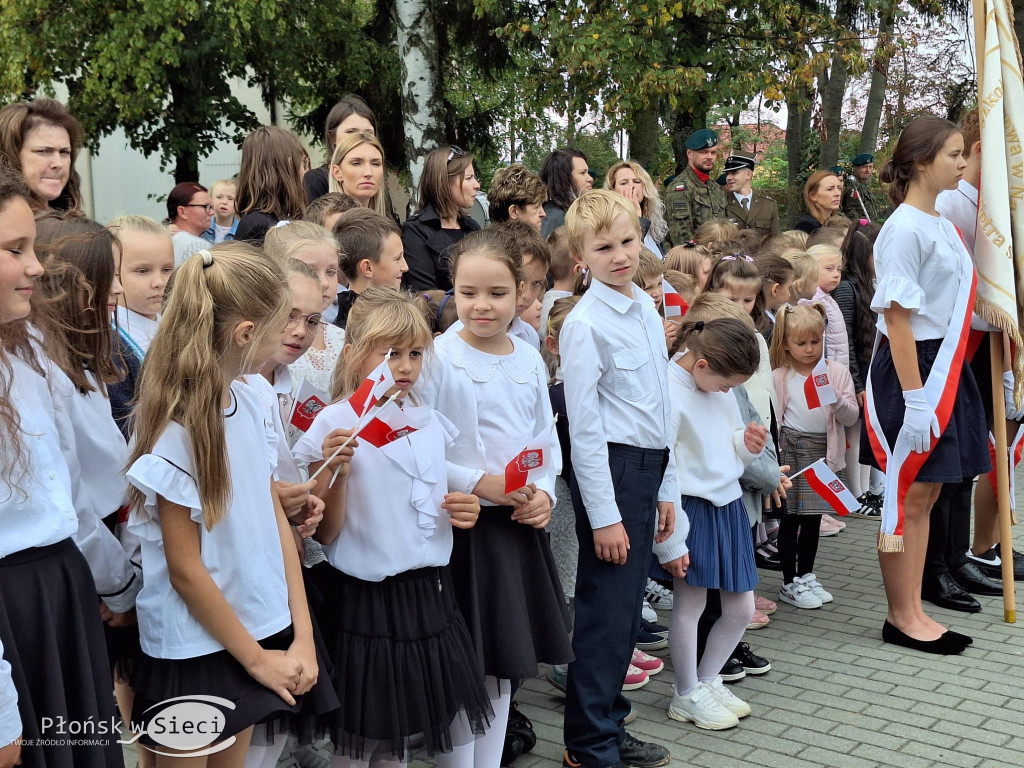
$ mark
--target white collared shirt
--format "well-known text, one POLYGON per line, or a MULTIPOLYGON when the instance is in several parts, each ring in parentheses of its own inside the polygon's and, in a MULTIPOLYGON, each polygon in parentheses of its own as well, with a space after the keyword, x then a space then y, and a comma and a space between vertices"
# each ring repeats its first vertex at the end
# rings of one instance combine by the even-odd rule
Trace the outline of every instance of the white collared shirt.
POLYGON ((968 251, 973 254, 975 241, 978 215, 978 190, 970 183, 961 179, 956 190, 946 190, 939 193, 935 205, 937 211, 945 218, 952 222, 961 232, 968 251))
POLYGON ((119 329, 125 333, 136 343, 143 354, 147 352, 159 326, 159 316, 155 321, 122 306, 118 306, 116 311, 119 329))
MULTIPOLYGON (((667 378, 668 359, 663 325, 651 298, 636 285, 631 285, 632 299, 595 280, 565 321, 559 338, 574 468, 592 529, 621 522, 608 462, 608 442, 661 450, 673 444, 667 378)), ((657 500, 680 504, 674 460, 671 456, 657 500)))
POLYGON ((734 196, 739 204, 747 210, 749 210, 752 199, 752 192, 746 195, 742 195, 734 192, 734 196), (747 202, 746 206, 743 205, 745 199, 747 202))

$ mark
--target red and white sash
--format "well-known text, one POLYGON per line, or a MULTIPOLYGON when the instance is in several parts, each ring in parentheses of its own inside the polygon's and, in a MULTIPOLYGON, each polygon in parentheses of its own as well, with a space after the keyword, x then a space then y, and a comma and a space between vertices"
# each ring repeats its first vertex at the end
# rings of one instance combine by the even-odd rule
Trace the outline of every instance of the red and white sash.
MULTIPOLYGON (((874 456, 886 474, 885 491, 878 547, 881 552, 902 552, 903 546, 904 502, 910 487, 939 440, 933 438, 929 450, 923 453, 911 452, 905 430, 901 429, 894 444, 890 446, 881 428, 875 407, 870 369, 867 379, 865 405, 865 423, 874 456)), ((965 360, 977 283, 977 275, 972 264, 970 281, 962 280, 953 308, 948 332, 943 339, 924 386, 925 397, 937 416, 940 432, 944 432, 949 421, 957 393, 961 370, 965 360)), ((881 334, 876 334, 872 358, 872 366, 882 339, 881 334)))
MULTIPOLYGON (((1021 460, 1024 449, 1024 423, 1019 423, 1014 437, 1007 447, 1008 455, 1004 460, 1008 460, 1009 470, 1008 474, 1009 480, 1009 504, 1011 513, 1015 513, 1015 470, 1021 460)), ((989 436, 989 449, 993 467, 988 476, 989 481, 993 491, 993 495, 998 499, 999 494, 997 484, 995 437, 990 431, 989 436)))

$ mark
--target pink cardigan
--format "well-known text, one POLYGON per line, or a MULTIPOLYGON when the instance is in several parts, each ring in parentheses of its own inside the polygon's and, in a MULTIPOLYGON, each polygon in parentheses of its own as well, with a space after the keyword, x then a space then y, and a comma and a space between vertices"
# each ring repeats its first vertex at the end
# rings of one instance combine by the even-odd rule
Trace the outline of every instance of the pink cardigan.
MULTIPOLYGON (((831 360, 826 360, 827 373, 836 393, 837 402, 826 407, 828 411, 826 421, 826 463, 832 470, 837 472, 845 468, 846 439, 845 428, 856 423, 860 415, 852 377, 847 367, 831 360)), ((779 411, 777 415, 778 422, 781 426, 788 405, 789 394, 785 379, 788 371, 788 365, 774 369, 772 373, 779 411)), ((793 467, 791 471, 796 471, 801 468, 793 467)))

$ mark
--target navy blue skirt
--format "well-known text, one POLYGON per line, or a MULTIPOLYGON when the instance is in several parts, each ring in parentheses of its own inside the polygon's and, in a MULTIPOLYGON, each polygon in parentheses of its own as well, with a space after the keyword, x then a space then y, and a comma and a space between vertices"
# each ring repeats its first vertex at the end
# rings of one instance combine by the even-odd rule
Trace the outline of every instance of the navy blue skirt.
POLYGON ((716 507, 706 500, 690 496, 682 496, 681 502, 691 524, 686 543, 690 551, 690 561, 685 580, 688 585, 739 593, 753 590, 758 585, 758 576, 755 564, 752 537, 746 510, 741 498, 721 507, 716 507))
MULTIPOLYGON (((948 424, 916 477, 917 482, 954 483, 988 473, 991 469, 988 438, 984 405, 971 366, 963 364, 956 396, 948 424)), ((873 388, 878 424, 890 445, 894 443, 903 424, 905 408, 902 391, 892 358, 891 347, 887 342, 879 346, 872 361, 869 374, 873 388)), ((939 338, 916 342, 919 369, 922 381, 926 380, 941 344, 939 338)), ((872 450, 866 427, 862 423, 861 463, 880 468, 872 450)))

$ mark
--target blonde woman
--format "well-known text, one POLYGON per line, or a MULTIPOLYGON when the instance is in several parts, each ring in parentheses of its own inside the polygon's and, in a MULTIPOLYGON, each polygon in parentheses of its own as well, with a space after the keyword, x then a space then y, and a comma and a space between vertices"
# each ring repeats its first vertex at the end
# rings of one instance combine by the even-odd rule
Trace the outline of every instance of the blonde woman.
POLYGON ((330 173, 329 188, 330 192, 340 192, 351 198, 361 207, 368 208, 385 215, 390 215, 383 181, 384 173, 384 155, 382 145, 372 133, 360 132, 345 135, 337 142, 330 161, 330 173))
POLYGON ((605 188, 617 192, 632 201, 641 220, 641 224, 644 235, 644 245, 661 258, 664 253, 662 244, 668 232, 668 225, 665 219, 665 206, 650 176, 640 164, 632 160, 618 162, 609 167, 606 175, 605 188))

